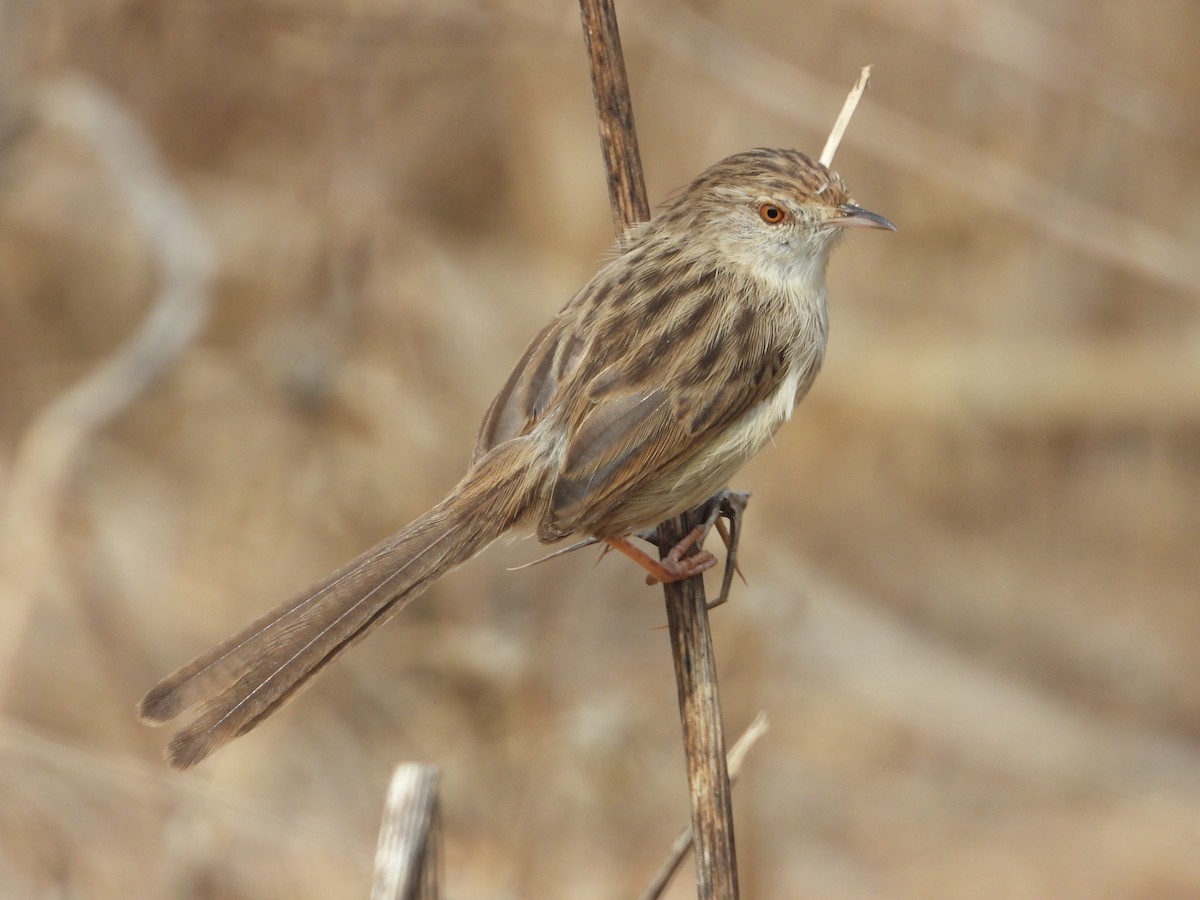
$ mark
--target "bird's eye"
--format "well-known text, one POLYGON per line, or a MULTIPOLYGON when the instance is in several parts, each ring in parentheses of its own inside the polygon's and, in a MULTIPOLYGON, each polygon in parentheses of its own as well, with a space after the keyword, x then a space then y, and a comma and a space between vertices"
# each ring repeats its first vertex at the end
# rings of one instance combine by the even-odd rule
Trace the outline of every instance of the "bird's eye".
POLYGON ((771 203, 763 203, 758 210, 761 219, 766 223, 772 225, 777 225, 786 221, 787 217, 786 211, 778 205, 771 203))

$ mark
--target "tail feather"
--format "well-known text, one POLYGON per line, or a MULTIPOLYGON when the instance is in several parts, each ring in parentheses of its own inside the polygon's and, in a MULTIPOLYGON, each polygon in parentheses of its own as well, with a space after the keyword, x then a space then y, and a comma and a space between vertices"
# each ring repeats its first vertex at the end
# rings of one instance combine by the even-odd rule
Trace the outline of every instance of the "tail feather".
POLYGON ((538 485, 527 464, 525 438, 500 446, 479 463, 444 501, 395 535, 371 549, 319 583, 276 608, 161 681, 143 698, 138 711, 144 721, 157 725, 184 714, 190 721, 169 742, 167 760, 175 768, 189 768, 235 737, 243 735, 297 694, 315 674, 422 592, 446 571, 465 561, 525 518, 538 485))

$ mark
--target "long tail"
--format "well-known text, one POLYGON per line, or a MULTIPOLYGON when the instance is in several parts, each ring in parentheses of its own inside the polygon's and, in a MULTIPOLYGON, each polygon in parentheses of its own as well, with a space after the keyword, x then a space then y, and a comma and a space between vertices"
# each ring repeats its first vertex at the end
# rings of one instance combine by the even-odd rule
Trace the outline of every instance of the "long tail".
POLYGON ((144 722, 158 725, 185 714, 190 721, 171 739, 165 755, 171 766, 182 769, 194 765, 228 742, 252 729, 294 696, 326 665, 421 593, 442 574, 468 559, 528 516, 541 485, 535 454, 525 438, 506 442, 478 463, 446 499, 410 525, 163 679, 142 700, 137 711, 144 722))

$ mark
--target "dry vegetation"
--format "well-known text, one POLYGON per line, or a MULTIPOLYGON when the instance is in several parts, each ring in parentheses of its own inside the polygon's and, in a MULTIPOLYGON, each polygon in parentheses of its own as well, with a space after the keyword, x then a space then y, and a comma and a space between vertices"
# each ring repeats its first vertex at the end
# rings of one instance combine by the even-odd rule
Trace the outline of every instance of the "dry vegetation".
MULTIPOLYGON (((587 276, 608 246, 610 224, 574 3, 290 0, 6 0, 0 17, 0 601, 0 893, 7 897, 363 897, 390 766, 408 758, 442 766, 448 896, 465 898, 628 897, 644 884, 688 814, 661 600, 626 563, 584 552, 515 574, 504 570, 539 551, 529 542, 493 548, 343 660, 288 710, 193 773, 169 775, 158 759, 164 736, 134 722, 133 703, 157 677, 425 508, 461 473, 481 410, 532 332, 587 276), (48 428, 47 412, 137 329, 160 289, 156 250, 88 136, 49 109, 46 89, 69 71, 116 97, 149 134, 207 233, 217 259, 206 324, 170 369, 90 429, 48 428)), ((900 224, 898 236, 853 235, 832 265, 833 344, 822 379, 793 422, 736 485, 755 491, 741 562, 751 582, 714 618, 728 728, 736 734, 763 708, 774 722, 736 791, 744 893, 763 898, 1156 898, 1200 896, 1200 262, 1200 6, 1191 1, 1001 0, 678 2, 624 3, 625 43, 651 196, 658 200, 722 154, 760 144, 817 150, 860 64, 875 63, 874 83, 837 157, 859 200, 900 224)))

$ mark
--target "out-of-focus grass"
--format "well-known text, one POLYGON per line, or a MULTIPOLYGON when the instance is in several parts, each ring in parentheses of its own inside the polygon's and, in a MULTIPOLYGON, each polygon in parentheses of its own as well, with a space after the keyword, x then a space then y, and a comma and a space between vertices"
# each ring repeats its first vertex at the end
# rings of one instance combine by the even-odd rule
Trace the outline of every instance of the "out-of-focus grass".
MULTIPOLYGON (((478 417, 531 334, 590 275, 611 237, 576 11, 568 4, 66 2, 5 5, 0 162, 0 504, 19 444, 42 409, 134 329, 156 289, 149 247, 83 141, 39 116, 36 88, 68 67, 115 91, 153 137, 221 254, 211 323, 172 372, 93 439, 69 483, 8 681, 0 726, 0 893, 189 897, 351 896, 365 892, 385 785, 393 762, 416 758, 443 766, 448 894, 463 897, 597 897, 631 893, 649 877, 687 813, 662 605, 625 564, 583 553, 514 574, 505 569, 540 552, 531 542, 495 548, 454 574, 329 671, 298 703, 191 774, 169 775, 158 760, 163 737, 136 724, 132 705, 156 678, 435 502, 464 468, 478 417)), ((659 200, 720 155, 757 144, 817 150, 859 65, 874 62, 874 83, 837 157, 858 201, 899 223, 897 236, 853 235, 831 267, 832 341, 824 375, 793 421, 737 483, 754 491, 742 563, 750 582, 715 619, 728 727, 736 733, 763 707, 774 722, 738 787, 739 847, 747 895, 766 897, 1164 897, 1200 894, 1195 807, 1200 789, 1199 655, 1200 421, 1200 286, 1193 284, 1200 129, 1194 3, 1001 3, 986 14, 958 0, 652 4, 624 13, 625 47, 651 194, 659 200)))

